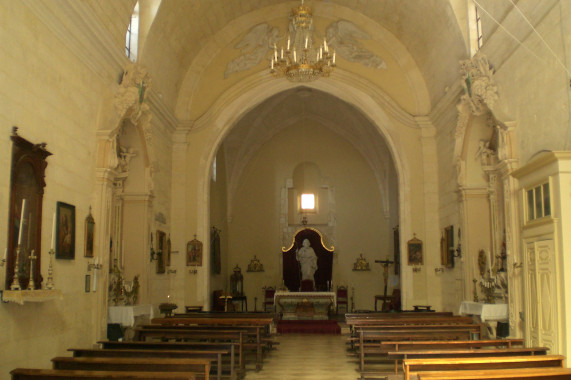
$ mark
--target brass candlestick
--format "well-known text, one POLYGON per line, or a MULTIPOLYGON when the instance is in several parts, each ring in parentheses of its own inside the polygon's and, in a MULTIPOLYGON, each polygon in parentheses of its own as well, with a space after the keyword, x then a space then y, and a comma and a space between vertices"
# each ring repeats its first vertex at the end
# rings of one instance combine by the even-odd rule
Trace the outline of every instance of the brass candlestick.
POLYGON ((35 290, 34 273, 34 262, 37 258, 37 256, 35 256, 35 250, 31 250, 31 252, 28 258, 29 258, 30 262, 30 277, 28 285, 27 290, 35 290))
POLYGON ((478 302, 479 300, 477 291, 477 287, 476 285, 478 280, 477 279, 473 279, 474 288, 473 290, 473 294, 474 302, 478 302))
POLYGON ((10 287, 11 290, 21 290, 18 277, 19 263, 19 258, 21 249, 21 245, 19 244, 18 243, 16 250, 16 258, 14 266, 14 270, 13 279, 12 283, 10 287))

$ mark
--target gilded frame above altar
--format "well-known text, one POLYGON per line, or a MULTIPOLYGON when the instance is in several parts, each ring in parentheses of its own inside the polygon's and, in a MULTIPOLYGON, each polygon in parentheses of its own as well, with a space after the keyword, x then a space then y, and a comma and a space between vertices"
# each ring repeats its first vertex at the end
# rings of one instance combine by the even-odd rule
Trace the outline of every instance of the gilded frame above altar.
POLYGON ((323 240, 323 236, 320 231, 314 228, 310 227, 306 227, 296 231, 292 239, 292 241, 291 245, 287 248, 286 248, 282 246, 282 253, 285 253, 291 250, 294 246, 296 242, 295 240, 297 235, 301 232, 305 230, 310 230, 315 232, 319 235, 321 244, 325 250, 331 253, 335 252, 334 251, 334 245, 330 248, 326 246, 323 240))

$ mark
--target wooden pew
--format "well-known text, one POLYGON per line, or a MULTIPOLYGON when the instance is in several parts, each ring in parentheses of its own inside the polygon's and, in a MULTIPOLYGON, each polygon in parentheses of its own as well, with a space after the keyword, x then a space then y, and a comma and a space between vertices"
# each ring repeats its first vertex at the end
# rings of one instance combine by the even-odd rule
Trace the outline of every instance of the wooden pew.
POLYGON ((409 328, 382 330, 370 330, 358 329, 359 339, 357 346, 360 360, 360 372, 366 371, 365 365, 367 356, 387 356, 388 351, 382 345, 383 342, 392 341, 401 341, 405 339, 421 341, 434 340, 444 341, 449 340, 467 340, 472 338, 473 328, 479 326, 470 324, 468 328, 456 328, 456 326, 450 329, 445 328, 445 326, 437 325, 424 326, 424 328, 415 328, 414 331, 409 328))
POLYGON ((173 372, 135 372, 113 371, 85 371, 65 370, 41 369, 17 368, 10 372, 12 380, 35 380, 42 379, 46 380, 63 379, 93 380, 108 379, 122 380, 145 379, 151 379, 160 380, 164 379, 173 380, 195 380, 195 373, 173 372))
POLYGON ((484 347, 505 347, 510 348, 524 345, 524 339, 490 339, 486 340, 466 340, 444 341, 393 341, 381 342, 381 347, 388 352, 389 351, 411 350, 434 349, 461 349, 484 347))
POLYGON ((478 370, 526 368, 564 367, 564 356, 560 355, 540 355, 536 356, 512 356, 504 357, 492 356, 472 358, 443 358, 421 359, 407 359, 403 361, 404 380, 409 380, 412 374, 418 375, 423 372, 430 371, 447 371, 470 370, 478 370))
POLYGON ((507 348, 481 348, 475 349, 471 348, 465 349, 449 349, 433 350, 429 349, 421 350, 411 350, 389 351, 387 355, 389 359, 395 359, 395 374, 398 373, 398 364, 399 360, 418 358, 444 358, 449 357, 453 358, 458 357, 504 356, 516 356, 539 355, 546 355, 549 350, 547 347, 521 347, 507 348))
POLYGON ((129 342, 107 341, 100 341, 98 342, 104 350, 110 349, 115 350, 172 350, 176 351, 221 349, 230 351, 230 356, 229 360, 230 366, 230 376, 231 380, 235 380, 238 372, 242 373, 241 366, 241 353, 235 354, 235 353, 240 344, 231 342, 129 342), (238 371, 236 368, 236 361, 238 361, 238 371))
POLYGON ((107 349, 84 349, 72 348, 67 350, 72 352, 74 357, 92 357, 135 358, 143 358, 147 357, 156 358, 194 358, 211 359, 212 361, 216 361, 216 376, 217 380, 221 380, 222 376, 222 355, 230 355, 230 349, 220 349, 216 350, 212 349, 206 350, 153 350, 107 349))
POLYGON ((211 359, 147 358, 124 358, 74 357, 56 357, 52 359, 53 369, 66 370, 95 371, 132 371, 141 372, 145 371, 154 372, 180 372, 193 373, 197 374, 202 373, 205 380, 209 380, 211 359))
POLYGON ((190 323, 189 324, 179 325, 156 325, 158 324, 142 325, 138 326, 139 329, 164 329, 199 330, 228 330, 233 331, 238 330, 244 332, 244 339, 243 346, 246 348, 254 348, 257 356, 262 361, 264 350, 271 350, 277 342, 265 332, 266 327, 258 325, 256 326, 222 326, 202 325, 190 323))
MULTIPOLYGON (((259 316, 254 313, 251 315, 243 315, 240 313, 239 315, 221 316, 216 314, 203 316, 193 316, 157 318, 152 319, 151 324, 168 325, 186 325, 191 324, 215 326, 235 326, 249 328, 247 327, 262 326, 268 334, 271 326, 274 322, 275 316, 271 316, 265 315, 259 316)), ((258 335, 256 359, 256 370, 261 370, 263 363, 261 340, 260 335, 258 335)), ((261 334, 259 330, 257 334, 261 334)))
POLYGON ((418 375, 419 380, 492 380, 536 379, 567 380, 571 378, 571 368, 519 368, 516 369, 473 370, 447 371, 436 371, 420 373, 418 375))
POLYGON ((243 352, 243 337, 244 331, 238 330, 222 330, 208 331, 204 330, 194 331, 189 331, 173 329, 141 329, 135 328, 135 337, 137 341, 145 341, 148 339, 155 339, 160 341, 169 340, 181 340, 187 342, 197 342, 201 341, 216 342, 235 342, 238 346, 238 356, 239 368, 243 369, 245 368, 245 364, 243 352))

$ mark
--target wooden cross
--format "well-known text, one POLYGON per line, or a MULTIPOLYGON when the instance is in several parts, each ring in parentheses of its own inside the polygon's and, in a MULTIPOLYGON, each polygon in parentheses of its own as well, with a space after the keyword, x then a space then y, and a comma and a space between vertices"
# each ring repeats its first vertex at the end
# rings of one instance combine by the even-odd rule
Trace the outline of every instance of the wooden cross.
POLYGON ((387 298, 387 290, 388 274, 389 266, 395 263, 394 262, 394 261, 389 260, 387 256, 387 260, 375 260, 375 263, 380 263, 383 267, 384 271, 383 275, 384 283, 384 294, 382 308, 381 310, 385 311, 385 307, 387 298))
POLYGON ((28 290, 35 290, 34 275, 34 262, 37 258, 37 256, 35 256, 35 250, 31 250, 31 253, 28 258, 30 259, 30 279, 28 285, 28 290))

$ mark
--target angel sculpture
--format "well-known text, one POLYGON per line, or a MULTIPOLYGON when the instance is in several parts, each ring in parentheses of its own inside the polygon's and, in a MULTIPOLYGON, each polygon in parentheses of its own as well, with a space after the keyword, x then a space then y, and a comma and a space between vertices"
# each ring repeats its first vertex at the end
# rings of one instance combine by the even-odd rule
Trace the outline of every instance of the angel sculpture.
POLYGON ((340 20, 330 24, 326 29, 327 43, 334 48, 337 54, 347 60, 352 62, 356 62, 370 68, 383 69, 387 68, 385 61, 366 48, 362 47, 358 40, 367 40, 372 39, 370 35, 360 29, 354 24, 346 20, 340 20))
POLYGON ((224 76, 226 78, 233 73, 248 70, 259 64, 266 55, 268 51, 274 47, 278 39, 279 29, 266 23, 262 23, 255 26, 246 34, 242 40, 235 45, 235 49, 239 49, 243 52, 239 57, 229 62, 226 68, 224 76))

